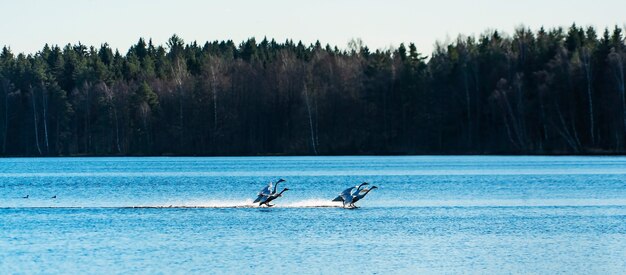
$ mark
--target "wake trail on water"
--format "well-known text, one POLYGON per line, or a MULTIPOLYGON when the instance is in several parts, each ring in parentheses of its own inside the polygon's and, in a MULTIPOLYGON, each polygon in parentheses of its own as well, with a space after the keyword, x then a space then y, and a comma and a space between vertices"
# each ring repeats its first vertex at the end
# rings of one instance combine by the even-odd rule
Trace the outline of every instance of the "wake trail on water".
POLYGON ((128 208, 214 208, 218 209, 223 208, 340 208, 344 206, 341 203, 335 202, 325 199, 307 199, 303 200, 283 203, 278 202, 272 203, 274 207, 261 206, 257 203, 255 203, 251 200, 215 200, 200 202, 161 205, 143 205, 127 207, 128 208))

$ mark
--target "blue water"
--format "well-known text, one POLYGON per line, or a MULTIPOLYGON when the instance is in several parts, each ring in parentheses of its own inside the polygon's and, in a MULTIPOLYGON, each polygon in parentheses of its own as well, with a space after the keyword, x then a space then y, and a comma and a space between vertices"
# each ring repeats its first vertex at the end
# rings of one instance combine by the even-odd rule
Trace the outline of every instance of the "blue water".
POLYGON ((0 273, 234 273, 238 274, 263 273, 360 273, 371 274, 460 273, 507 274, 511 273, 624 274, 626 266, 626 157, 444 157, 420 156, 416 157, 253 157, 231 158, 92 158, 0 159, 0 273), (365 181, 379 187, 358 203, 359 209, 347 210, 329 201, 347 187, 365 181), (287 179, 283 186, 290 188, 272 209, 251 207, 256 194, 267 182, 279 178, 287 179))

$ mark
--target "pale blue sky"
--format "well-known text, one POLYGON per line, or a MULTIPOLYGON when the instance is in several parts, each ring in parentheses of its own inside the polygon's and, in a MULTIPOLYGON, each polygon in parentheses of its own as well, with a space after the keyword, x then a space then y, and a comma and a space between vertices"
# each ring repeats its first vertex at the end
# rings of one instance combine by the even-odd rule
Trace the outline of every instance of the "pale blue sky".
POLYGON ((265 36, 282 42, 287 38, 311 43, 318 39, 322 42, 344 47, 351 38, 360 38, 372 48, 385 48, 391 45, 397 46, 402 42, 415 42, 419 51, 428 54, 432 51, 434 42, 454 38, 460 33, 469 35, 482 33, 488 29, 499 29, 511 33, 515 27, 523 24, 535 30, 542 26, 569 26, 573 22, 584 26, 591 25, 601 28, 617 25, 622 26, 626 23, 626 0, 569 1, 563 0, 519 0, 513 1, 477 0, 471 1, 449 0, 427 1, 389 0, 384 1, 362 0, 327 0, 309 1, 287 0, 242 0, 220 1, 182 0, 174 1, 152 0, 116 0, 104 1, 82 0, 0 0, 0 45, 8 45, 16 52, 33 53, 41 49, 44 43, 63 45, 80 41, 84 44, 97 46, 105 42, 123 52, 140 37, 151 38, 157 44, 164 44, 168 37, 176 33, 188 42, 195 40, 199 41, 233 39, 236 43, 253 36, 259 39, 265 36))

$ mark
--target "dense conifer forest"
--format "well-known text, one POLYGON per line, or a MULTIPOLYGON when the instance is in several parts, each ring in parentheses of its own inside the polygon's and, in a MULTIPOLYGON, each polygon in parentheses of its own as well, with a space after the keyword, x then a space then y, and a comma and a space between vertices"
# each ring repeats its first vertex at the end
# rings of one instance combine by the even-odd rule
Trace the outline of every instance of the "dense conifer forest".
POLYGON ((35 54, 15 54, 6 46, 0 54, 0 156, 142 155, 274 155, 399 154, 621 154, 626 152, 626 118, 625 77, 626 49, 622 28, 616 27, 598 32, 593 28, 573 25, 568 28, 541 29, 535 32, 521 26, 509 36, 495 30, 476 37, 462 36, 450 43, 439 43, 428 57, 410 44, 387 50, 372 50, 358 40, 351 41, 346 49, 320 44, 305 45, 300 42, 250 39, 239 44, 232 41, 195 42, 187 43, 174 34, 163 46, 141 39, 123 54, 105 44, 95 47, 78 44, 60 47, 47 45, 35 54))

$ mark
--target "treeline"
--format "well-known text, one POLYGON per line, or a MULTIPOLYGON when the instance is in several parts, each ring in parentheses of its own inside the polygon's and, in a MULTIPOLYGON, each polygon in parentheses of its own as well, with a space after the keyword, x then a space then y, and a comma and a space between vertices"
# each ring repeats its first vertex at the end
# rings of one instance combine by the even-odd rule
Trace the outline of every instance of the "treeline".
POLYGON ((439 44, 429 58, 419 53, 413 43, 390 50, 371 50, 356 39, 344 50, 326 45, 250 39, 238 45, 231 41, 186 44, 174 34, 163 47, 141 39, 123 55, 104 44, 97 48, 83 45, 47 46, 34 55, 15 54, 5 46, 0 54, 0 154, 38 156, 95 155, 252 155, 285 154, 618 154, 626 152, 625 43, 621 28, 607 29, 599 35, 593 27, 583 28, 573 25, 569 29, 531 30, 519 27, 510 37, 494 30, 478 37, 460 37, 452 43, 439 44))

